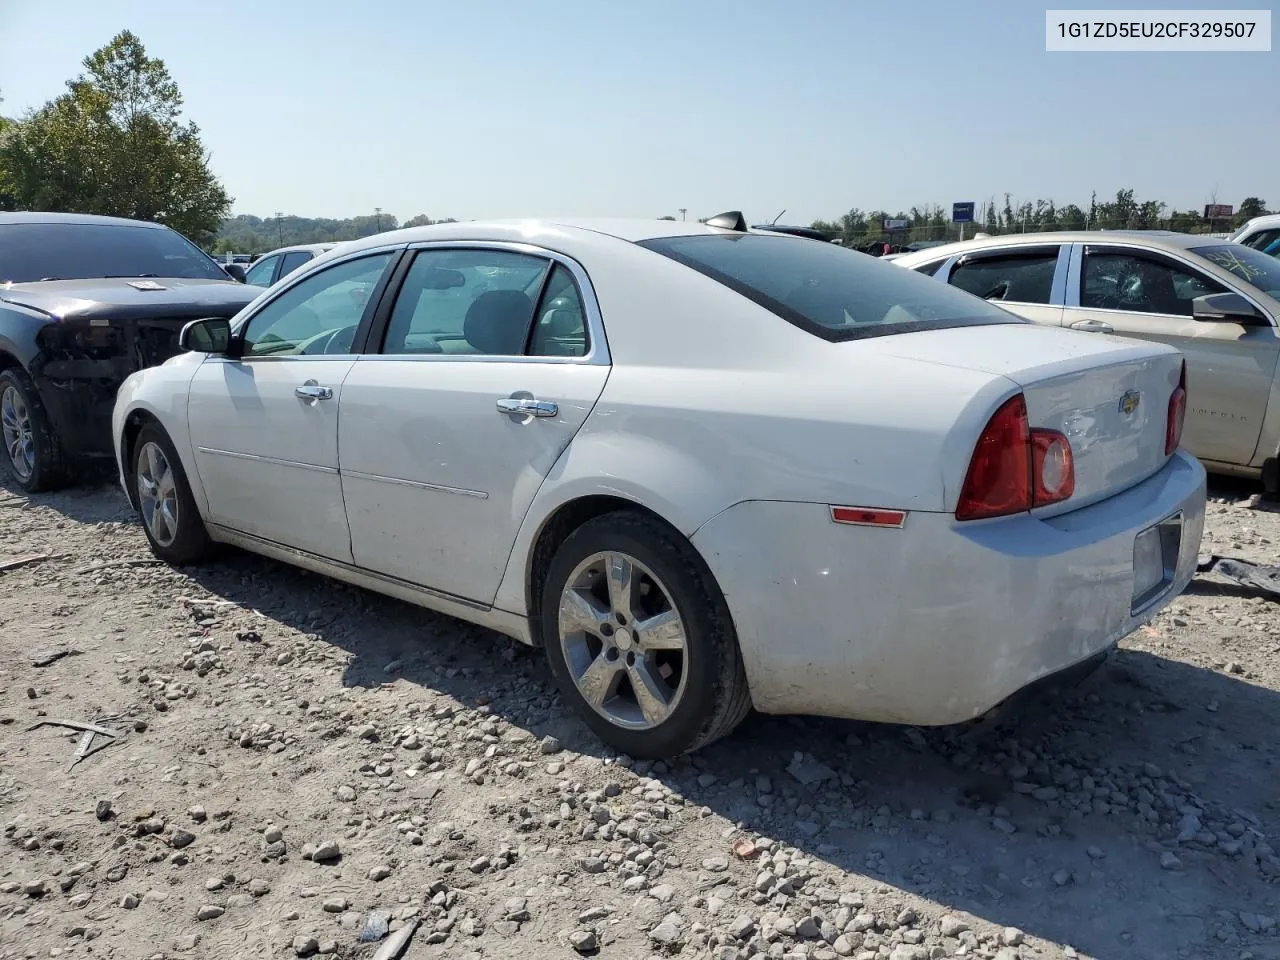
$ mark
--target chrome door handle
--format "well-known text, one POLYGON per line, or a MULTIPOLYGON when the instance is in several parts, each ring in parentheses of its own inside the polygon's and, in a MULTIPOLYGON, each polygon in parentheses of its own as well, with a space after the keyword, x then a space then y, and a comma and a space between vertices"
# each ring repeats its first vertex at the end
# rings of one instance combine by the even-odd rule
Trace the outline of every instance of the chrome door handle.
POLYGON ((505 414, 530 416, 542 418, 554 417, 558 415, 558 406, 555 402, 541 401, 530 398, 520 398, 509 397, 496 400, 496 407, 499 412, 505 414))
POLYGON ((333 396, 333 391, 330 387, 318 385, 313 380, 308 382, 295 388, 295 395, 302 399, 314 402, 314 401, 331 399, 333 396))
POLYGON ((1101 321, 1090 319, 1073 322, 1070 326, 1071 328, 1085 332, 1108 333, 1113 333, 1113 328, 1111 325, 1101 321))

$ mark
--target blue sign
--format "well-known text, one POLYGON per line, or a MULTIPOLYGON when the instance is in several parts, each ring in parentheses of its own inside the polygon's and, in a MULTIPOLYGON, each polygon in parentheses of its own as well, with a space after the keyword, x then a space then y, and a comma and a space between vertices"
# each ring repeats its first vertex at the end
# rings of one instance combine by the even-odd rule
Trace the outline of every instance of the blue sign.
POLYGON ((953 204, 952 223, 966 223, 973 222, 975 207, 975 202, 958 202, 953 204))

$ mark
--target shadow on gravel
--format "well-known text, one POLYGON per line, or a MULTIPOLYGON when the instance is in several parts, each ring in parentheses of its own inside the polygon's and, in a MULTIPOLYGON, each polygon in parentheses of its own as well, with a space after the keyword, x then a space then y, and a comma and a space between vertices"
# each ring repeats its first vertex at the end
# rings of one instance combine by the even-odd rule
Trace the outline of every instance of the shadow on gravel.
POLYGON ((90 470, 83 483, 61 490, 30 495, 20 488, 4 468, 0 466, 0 521, 6 520, 26 503, 54 510, 68 519, 83 523, 135 521, 136 517, 109 467, 103 466, 90 470))
MULTIPOLYGON (((1094 957, 1202 957, 1248 940, 1236 912, 1276 913, 1266 885, 1280 879, 1280 865, 1266 839, 1277 831, 1274 731, 1280 728, 1280 694, 1238 678, 1138 651, 1122 651, 1076 687, 1024 701, 994 728, 915 729, 808 718, 750 717, 731 739, 670 764, 635 764, 635 769, 740 826, 795 846, 803 855, 1044 939, 1072 945, 1094 957), (787 769, 802 751, 812 774, 825 779, 805 784, 787 769), (1215 912, 1226 901, 1233 912, 1215 912)), ((408 696, 430 700, 434 691, 487 710, 537 737, 554 735, 569 749, 600 757, 611 756, 559 702, 539 653, 480 629, 265 559, 237 554, 190 574, 208 590, 350 653, 342 682, 366 688, 400 680, 417 687, 408 696)), ((261 642, 273 642, 268 622, 261 642)))

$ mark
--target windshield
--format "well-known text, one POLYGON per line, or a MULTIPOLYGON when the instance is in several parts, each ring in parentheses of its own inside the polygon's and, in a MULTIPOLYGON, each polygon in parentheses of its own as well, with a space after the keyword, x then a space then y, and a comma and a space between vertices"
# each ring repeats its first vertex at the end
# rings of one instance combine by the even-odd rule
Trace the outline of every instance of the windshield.
POLYGON ((1280 299, 1280 260, 1261 251, 1237 243, 1228 243, 1192 248, 1192 252, 1227 270, 1253 288, 1275 299, 1280 299))
POLYGON ((740 234, 683 236, 640 241, 640 245, 667 256, 722 283, 797 326, 827 340, 838 341, 948 327, 1028 322, 980 299, 932 279, 834 244, 777 236, 740 234))
POLYGON ((20 283, 54 279, 84 279, 110 276, 207 279, 228 280, 227 275, 202 251, 175 231, 151 227, 107 224, 57 223, 20 223, 0 225, 0 282, 20 283))

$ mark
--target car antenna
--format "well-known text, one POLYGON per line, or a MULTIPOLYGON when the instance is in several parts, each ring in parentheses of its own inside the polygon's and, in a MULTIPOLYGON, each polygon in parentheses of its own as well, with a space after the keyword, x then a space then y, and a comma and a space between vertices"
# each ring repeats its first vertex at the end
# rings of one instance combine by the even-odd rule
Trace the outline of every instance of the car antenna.
POLYGON ((744 233, 748 231, 748 226, 743 215, 740 211, 729 211, 709 218, 705 222, 707 226, 715 227, 744 233))
POLYGON ((771 226, 776 224, 781 217, 786 211, 785 207, 770 223, 771 226))

